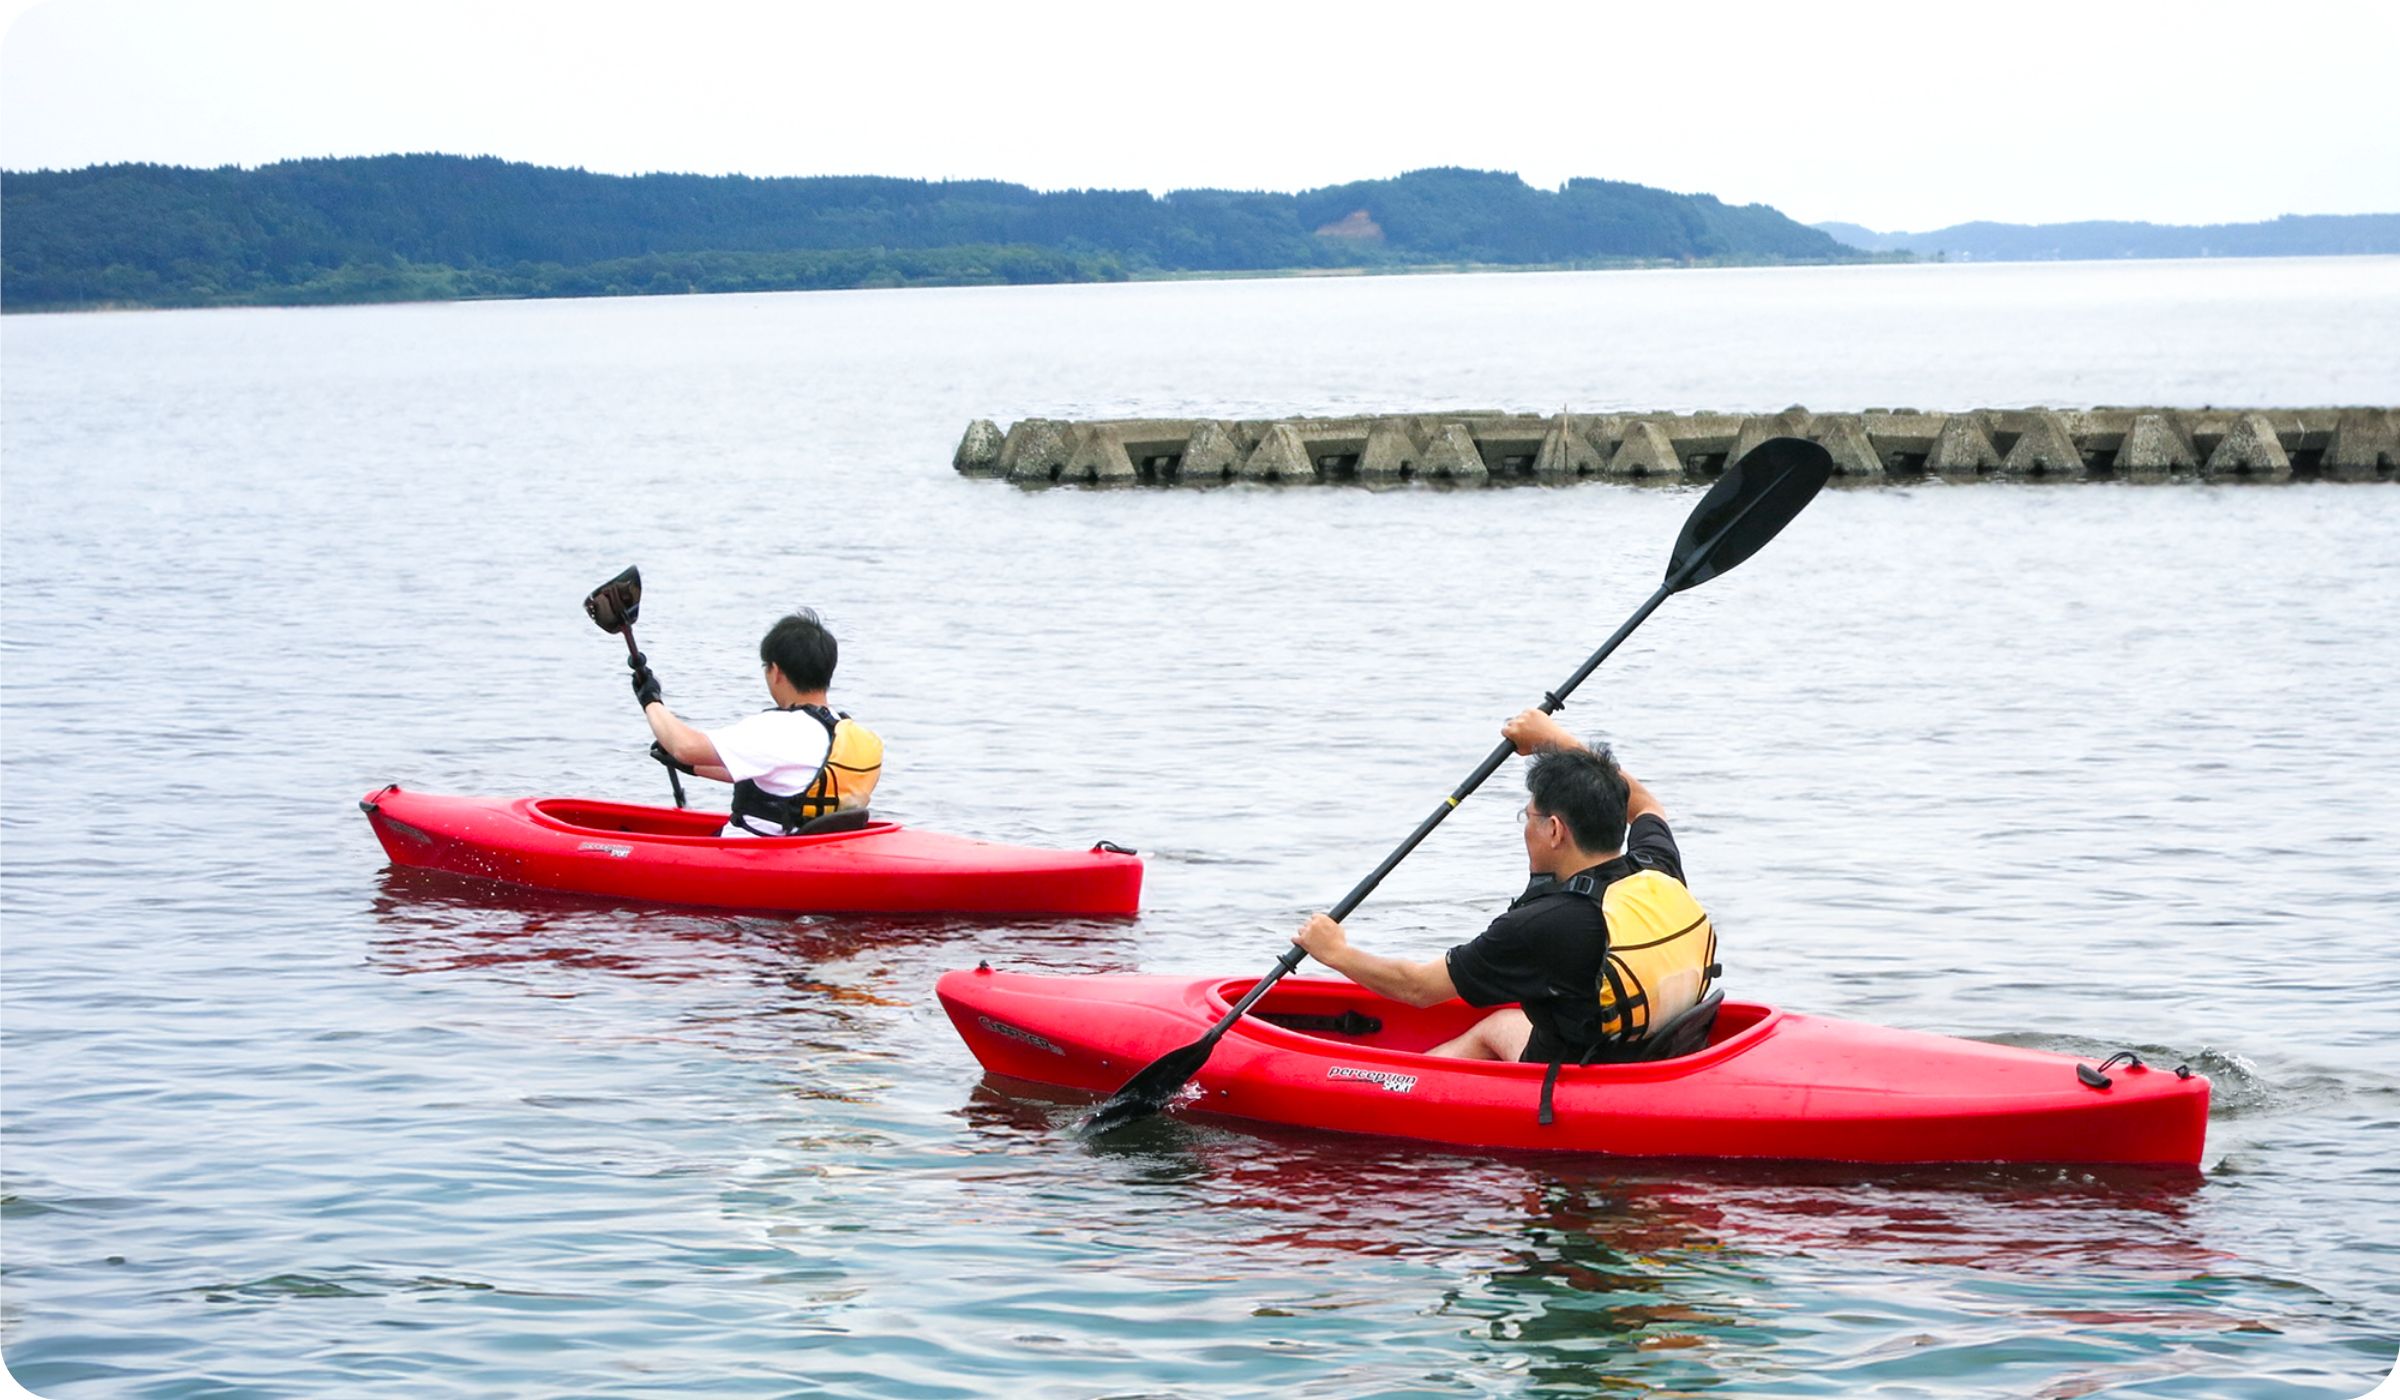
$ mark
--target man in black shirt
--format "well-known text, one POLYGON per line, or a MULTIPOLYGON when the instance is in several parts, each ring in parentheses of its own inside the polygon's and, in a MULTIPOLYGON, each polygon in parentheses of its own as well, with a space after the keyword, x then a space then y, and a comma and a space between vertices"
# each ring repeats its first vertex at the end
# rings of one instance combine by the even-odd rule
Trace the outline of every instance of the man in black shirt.
POLYGON ((1319 961, 1382 996, 1423 1008, 1457 997, 1474 1006, 1500 1006, 1457 1038, 1431 1049, 1434 1055, 1543 1062, 1581 1062, 1605 1036, 1599 989, 1610 942, 1598 892, 1639 870, 1683 880, 1679 853, 1658 801, 1640 781, 1623 772, 1605 748, 1592 752, 1547 714, 1535 708, 1510 719, 1502 731, 1520 754, 1530 754, 1523 834, 1533 878, 1526 891, 1477 938, 1454 947, 1441 960, 1414 962, 1371 954, 1350 946, 1342 926, 1321 912, 1311 917, 1293 939, 1319 961), (1593 878, 1570 894, 1567 883, 1584 874, 1593 878))

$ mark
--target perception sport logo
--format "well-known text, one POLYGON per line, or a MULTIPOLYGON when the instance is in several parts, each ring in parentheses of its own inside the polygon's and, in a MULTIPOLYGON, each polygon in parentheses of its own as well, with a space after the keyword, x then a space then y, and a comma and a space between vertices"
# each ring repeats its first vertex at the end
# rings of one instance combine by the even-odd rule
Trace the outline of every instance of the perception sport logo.
POLYGON ((1053 1041, 1034 1032, 979 1014, 977 1020, 984 1029, 995 1034, 1020 1041, 1055 1055, 1065 1056, 1065 1050, 1053 1041))

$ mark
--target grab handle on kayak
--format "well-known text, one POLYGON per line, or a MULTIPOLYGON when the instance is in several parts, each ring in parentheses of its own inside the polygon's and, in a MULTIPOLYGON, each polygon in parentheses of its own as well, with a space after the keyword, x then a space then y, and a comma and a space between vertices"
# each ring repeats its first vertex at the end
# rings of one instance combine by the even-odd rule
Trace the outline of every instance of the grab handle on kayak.
POLYGON ((2096 1090, 2107 1090, 2113 1083, 2106 1071, 2122 1063, 2133 1069, 2145 1069, 2144 1063, 2135 1052, 2129 1050, 2115 1053, 2103 1060, 2097 1069, 2079 1062, 2077 1066, 2077 1078, 2085 1085, 2096 1090))

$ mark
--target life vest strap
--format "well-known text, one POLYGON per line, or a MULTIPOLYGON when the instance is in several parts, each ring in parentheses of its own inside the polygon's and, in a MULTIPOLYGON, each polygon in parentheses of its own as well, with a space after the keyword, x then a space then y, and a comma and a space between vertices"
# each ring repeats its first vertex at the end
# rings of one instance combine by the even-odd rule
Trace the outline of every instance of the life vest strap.
POLYGON ((1612 948, 1625 952, 1638 951, 1662 945, 1696 931, 1709 923, 1708 916, 1703 912, 1699 917, 1673 932, 1643 943, 1620 943, 1612 941, 1612 948))
POLYGON ((1635 1038, 1631 1013, 1648 1005, 1647 991, 1623 961, 1612 952, 1603 957, 1601 972, 1611 993, 1609 1001, 1600 1006, 1599 1027, 1599 1043, 1622 1043, 1635 1038), (1631 977, 1634 989, 1629 992, 1626 981, 1631 977))

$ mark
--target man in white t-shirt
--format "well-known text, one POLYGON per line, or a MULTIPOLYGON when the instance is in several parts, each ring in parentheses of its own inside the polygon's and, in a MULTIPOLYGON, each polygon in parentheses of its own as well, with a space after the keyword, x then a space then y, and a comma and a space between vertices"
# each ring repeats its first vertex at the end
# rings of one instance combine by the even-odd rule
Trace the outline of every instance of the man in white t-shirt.
POLYGON ((760 651, 767 688, 776 706, 714 731, 702 731, 680 719, 663 703, 659 684, 639 652, 630 657, 633 690, 654 735, 656 749, 683 771, 735 785, 732 816, 722 833, 727 836, 777 836, 791 834, 810 821, 836 811, 864 807, 880 774, 881 744, 872 732, 827 708, 828 691, 838 658, 838 644, 813 611, 804 609, 779 620, 762 639, 760 651))

